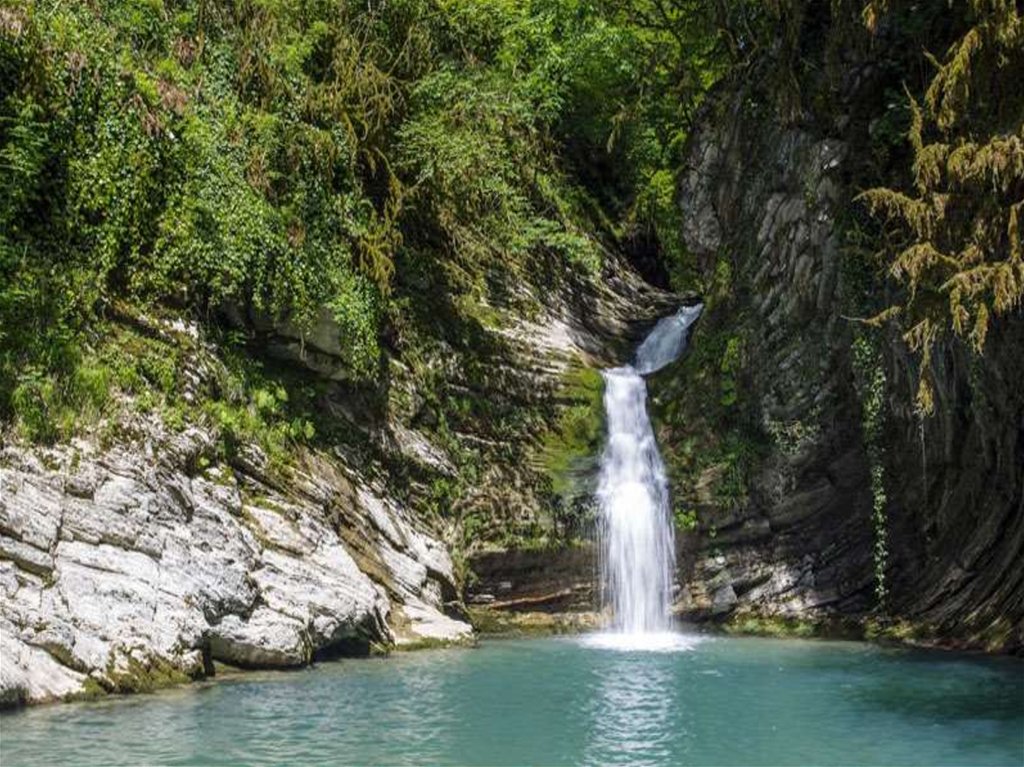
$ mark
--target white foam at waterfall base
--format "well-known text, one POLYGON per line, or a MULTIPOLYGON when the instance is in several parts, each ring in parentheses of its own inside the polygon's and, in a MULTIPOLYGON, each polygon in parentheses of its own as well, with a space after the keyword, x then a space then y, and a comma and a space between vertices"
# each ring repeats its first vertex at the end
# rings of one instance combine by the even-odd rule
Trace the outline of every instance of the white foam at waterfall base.
POLYGON ((692 650, 704 637, 671 631, 647 633, 619 633, 612 631, 586 634, 579 639, 579 645, 594 649, 624 652, 680 652, 692 650))
POLYGON ((685 347, 687 329, 701 312, 699 307, 685 307, 671 317, 659 322, 637 351, 637 367, 625 366, 604 371, 604 403, 607 419, 607 443, 602 458, 598 495, 600 508, 601 572, 602 601, 613 617, 608 631, 585 638, 586 644, 607 649, 638 650, 688 650, 695 640, 673 632, 670 608, 675 558, 674 538, 665 471, 646 409, 647 389, 640 371, 658 370, 679 356, 685 347))

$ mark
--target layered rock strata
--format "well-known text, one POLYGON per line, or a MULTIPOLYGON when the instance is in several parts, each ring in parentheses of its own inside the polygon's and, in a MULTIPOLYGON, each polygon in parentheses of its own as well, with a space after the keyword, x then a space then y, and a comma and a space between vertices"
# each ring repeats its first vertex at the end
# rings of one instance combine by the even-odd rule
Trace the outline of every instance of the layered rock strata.
POLYGON ((0 698, 6 703, 52 699, 98 690, 129 691, 150 687, 153 682, 204 676, 214 660, 245 667, 293 667, 324 655, 379 644, 466 639, 472 634, 468 624, 445 614, 445 603, 456 595, 452 561, 444 545, 412 523, 409 513, 380 491, 342 473, 337 463, 312 454, 304 457, 285 482, 265 472, 260 454, 254 450, 232 463, 197 471, 198 459, 208 445, 209 435, 195 429, 171 435, 153 423, 144 441, 103 450, 84 442, 53 450, 5 449, 0 457, 0 632, 3 641, 0 698))

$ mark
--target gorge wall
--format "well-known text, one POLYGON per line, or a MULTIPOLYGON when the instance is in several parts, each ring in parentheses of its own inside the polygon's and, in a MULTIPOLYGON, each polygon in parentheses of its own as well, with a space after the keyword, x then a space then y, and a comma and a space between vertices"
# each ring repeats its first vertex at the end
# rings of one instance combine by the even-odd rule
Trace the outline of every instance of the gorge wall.
POLYGON ((686 560, 682 575, 684 614, 706 612, 719 615, 749 605, 764 605, 794 615, 828 609, 846 613, 869 609, 871 602, 872 536, 869 470, 860 432, 860 407, 851 369, 850 328, 840 317, 840 255, 834 223, 841 200, 841 165, 848 147, 839 140, 736 118, 743 97, 719 105, 721 119, 711 118, 693 138, 691 164, 683 177, 682 198, 689 214, 686 240, 713 281, 715 272, 729 284, 712 287, 712 299, 692 341, 694 352, 677 376, 656 377, 652 390, 668 425, 660 435, 676 471, 675 501, 695 511, 704 554, 686 560))
POLYGON ((243 460, 199 470, 196 463, 211 437, 195 429, 174 435, 152 422, 142 440, 101 451, 86 443, 37 453, 8 448, 3 453, 0 553, 4 595, 2 696, 6 703, 104 691, 128 692, 211 673, 213 660, 245 667, 291 667, 305 664, 325 653, 380 644, 467 638, 470 626, 443 613, 457 595, 452 562, 444 545, 412 523, 409 513, 378 488, 372 489, 323 456, 307 455, 285 484, 266 470, 265 457, 253 448, 243 460))
POLYGON ((723 86, 706 106, 691 139, 680 183, 686 239, 707 285, 707 311, 695 330, 692 355, 651 384, 660 436, 672 473, 678 519, 693 531, 682 535, 680 614, 688 618, 724 620, 754 628, 777 619, 827 623, 853 619, 893 635, 1018 652, 1024 642, 1024 471, 1023 320, 1019 310, 993 323, 991 344, 981 356, 957 341, 944 341, 931 361, 937 391, 935 413, 921 417, 913 409, 920 359, 909 351, 895 322, 877 331, 860 322, 867 296, 898 296, 881 263, 856 255, 854 237, 865 212, 855 195, 878 182, 878 134, 892 104, 878 95, 893 92, 892 42, 882 38, 868 51, 855 36, 829 53, 840 62, 837 75, 824 76, 829 67, 821 46, 807 54, 820 67, 801 80, 804 111, 786 118, 750 82, 723 86), (866 381, 864 366, 879 372, 866 381))

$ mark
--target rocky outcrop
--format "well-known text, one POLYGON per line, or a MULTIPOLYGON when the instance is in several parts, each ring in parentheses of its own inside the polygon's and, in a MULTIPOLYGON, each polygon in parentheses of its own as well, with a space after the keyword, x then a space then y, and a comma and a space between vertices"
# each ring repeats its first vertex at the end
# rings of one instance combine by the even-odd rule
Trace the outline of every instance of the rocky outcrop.
MULTIPOLYGON (((872 526, 868 467, 860 433, 860 405, 852 383, 849 326, 840 316, 840 258, 834 222, 844 200, 840 174, 847 147, 838 139, 818 138, 801 128, 754 124, 739 117, 743 107, 741 99, 719 106, 720 119, 708 119, 691 140, 690 163, 682 177, 687 243, 708 274, 726 268, 731 277, 727 298, 711 300, 691 345, 714 344, 716 333, 733 339, 744 402, 734 404, 714 429, 740 431, 757 459, 744 466, 713 462, 681 480, 673 490, 698 513, 700 542, 685 541, 679 610, 688 617, 723 616, 748 609, 801 616, 816 611, 858 611, 870 607, 872 526), (741 497, 719 499, 714 489, 739 470, 748 474, 741 497)), ((688 385, 672 390, 670 374, 653 382, 655 397, 687 397, 688 385)), ((707 359, 685 364, 681 376, 706 375, 707 359)), ((691 434, 707 426, 696 412, 691 434)), ((714 374, 722 370, 721 360, 711 359, 714 374)), ((685 435, 667 433, 669 442, 685 435)))
POLYGON ((456 590, 451 559, 443 545, 413 524, 406 511, 379 491, 348 477, 338 462, 310 453, 284 478, 266 472, 259 451, 250 450, 237 460, 198 470, 211 438, 196 428, 172 435, 155 423, 146 425, 146 440, 105 450, 84 442, 51 451, 8 446, 0 456, 0 636, 3 640, 0 699, 6 703, 52 699, 98 690, 125 691, 147 688, 156 677, 168 681, 209 674, 214 660, 245 667, 286 667, 302 665, 322 655, 368 645, 467 638, 469 625, 444 613, 456 590))
POLYGON ((600 425, 599 390, 595 412, 592 386, 578 386, 580 374, 601 366, 622 363, 648 328, 661 316, 675 309, 684 299, 646 284, 618 254, 608 252, 601 275, 567 273, 560 262, 488 297, 489 303, 476 309, 480 317, 453 316, 441 324, 442 310, 432 306, 431 337, 415 349, 411 337, 396 340, 390 364, 387 428, 391 443, 422 473, 422 485, 458 487, 451 499, 451 513, 461 531, 473 527, 464 542, 468 555, 489 549, 557 544, 568 535, 576 495, 566 500, 554 488, 559 484, 587 485, 575 467, 552 466, 549 449, 552 435, 558 433, 567 413, 573 418, 586 410, 586 419, 600 425))
POLYGON ((682 536, 679 613, 695 619, 731 620, 748 615, 817 622, 845 619, 899 627, 900 635, 1010 651, 1024 647, 1024 424, 1023 319, 1019 311, 995 322, 983 357, 957 342, 945 342, 935 351, 936 411, 923 419, 913 410, 919 363, 894 326, 871 337, 879 355, 869 364, 883 374, 877 458, 865 447, 863 402, 854 364, 855 327, 845 308, 894 290, 877 275, 853 275, 842 246, 842 218, 854 209, 855 179, 861 179, 875 104, 858 95, 883 89, 868 79, 851 74, 838 103, 843 112, 830 122, 784 122, 742 88, 724 87, 706 108, 692 138, 679 190, 686 221, 684 237, 710 285, 708 307, 694 334, 692 357, 651 382, 660 439, 675 468, 673 494, 696 519, 696 530, 682 536), (887 587, 883 603, 875 590, 881 574, 887 587), (883 479, 873 490, 872 469, 883 479))
POLYGON ((498 610, 554 612, 589 612, 599 609, 596 591, 598 566, 594 545, 582 544, 577 546, 535 551, 492 551, 475 556, 470 563, 475 579, 467 591, 467 603, 498 610))
MULTIPOLYGON (((384 646, 459 640, 471 636, 450 551, 491 548, 520 536, 555 536, 547 468, 535 459, 559 414, 576 405, 565 379, 582 366, 612 360, 678 299, 645 283, 611 253, 604 279, 573 278, 547 292, 524 285, 517 301, 491 307, 486 325, 462 316, 422 329, 415 343, 395 343, 388 353, 386 378, 379 391, 354 383, 336 340, 341 329, 323 312, 310 332, 224 308, 225 317, 259 349, 319 386, 316 447, 294 447, 295 454, 272 462, 250 443, 226 445, 214 430, 195 425, 172 430, 156 416, 140 416, 130 401, 120 402, 106 427, 87 439, 47 449, 11 440, 0 452, 0 636, 3 640, 0 699, 7 704, 113 691, 132 691, 210 674, 216 661, 244 667, 293 667, 324 657, 384 646), (342 437, 318 438, 321 426, 342 437)), ((182 399, 199 416, 185 421, 202 425, 202 405, 218 393, 228 375, 214 343, 189 323, 125 313, 117 319, 160 344, 185 350, 182 399)))

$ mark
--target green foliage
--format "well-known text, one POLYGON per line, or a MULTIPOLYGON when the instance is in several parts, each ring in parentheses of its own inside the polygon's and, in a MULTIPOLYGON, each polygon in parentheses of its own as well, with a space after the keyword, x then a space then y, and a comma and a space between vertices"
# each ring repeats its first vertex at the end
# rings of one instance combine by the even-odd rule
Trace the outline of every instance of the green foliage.
POLYGON ((161 4, 109 3, 101 14, 83 5, 38 1, 5 8, 0 31, 0 71, 4 95, 0 111, 0 198, 0 414, 26 413, 26 430, 40 438, 57 437, 39 427, 41 412, 52 415, 58 400, 73 405, 84 332, 118 300, 175 302, 205 314, 229 302, 306 325, 326 303, 334 306, 355 373, 369 375, 377 370, 377 281, 383 269, 360 258, 374 209, 360 166, 352 161, 349 134, 333 126, 324 104, 300 106, 323 86, 324 76, 308 66, 325 27, 316 24, 298 41, 298 28, 311 20, 306 11, 284 4, 266 7, 277 16, 265 42, 270 48, 259 88, 250 88, 247 37, 259 15, 244 7, 233 17, 209 11, 203 3, 189 4, 173 15, 161 4))
POLYGON ((211 325, 228 308, 309 328, 327 309, 338 322, 340 350, 354 377, 374 381, 382 369, 380 339, 417 288, 419 269, 440 267, 456 308, 476 317, 486 305, 500 271, 508 284, 568 269, 598 274, 603 251, 591 231, 648 232, 686 281, 673 174, 689 115, 723 68, 728 52, 712 11, 700 3, 672 3, 671 24, 648 25, 658 4, 569 0, 393 0, 383 3, 272 0, 70 3, 53 0, 14 0, 0 14, 0 419, 24 418, 26 434, 56 440, 62 408, 89 403, 77 394, 76 369, 88 363, 88 334, 120 301, 134 307, 172 305, 211 325))
POLYGON ((69 432, 68 413, 74 414, 70 407, 75 398, 64 392, 53 376, 43 376, 36 370, 27 370, 21 377, 11 396, 12 405, 20 416, 20 426, 22 433, 30 439, 42 441, 50 441, 69 432))
POLYGON ((706 281, 703 292, 705 297, 706 311, 710 311, 718 303, 729 301, 733 296, 734 279, 732 266, 728 258, 720 256, 716 261, 714 271, 710 279, 706 281))
POLYGON ((722 405, 727 407, 735 404, 737 400, 737 376, 742 369, 742 339, 736 335, 728 339, 720 364, 722 396, 720 401, 722 405))
POLYGON ((683 530, 699 523, 708 531, 712 530, 715 520, 709 506, 730 510, 747 502, 752 478, 768 451, 771 435, 762 433, 762 427, 751 420, 750 411, 753 404, 744 381, 744 348, 747 336, 742 314, 726 312, 702 320, 697 327, 688 354, 672 373, 652 378, 653 412, 658 428, 658 438, 670 479, 672 496, 679 501, 675 514, 677 523, 683 530), (728 317, 728 323, 717 327, 711 324, 717 316, 728 317))
POLYGON ((408 203, 429 214, 429 219, 441 228, 461 265, 471 270, 499 261, 506 270, 514 271, 530 262, 529 253, 541 250, 557 253, 569 264, 594 272, 600 264, 595 244, 582 233, 573 218, 571 201, 565 199, 558 171, 537 141, 537 107, 525 88, 529 81, 518 82, 498 71, 469 75, 450 69, 441 69, 420 81, 412 94, 415 115, 399 129, 399 167, 414 178, 408 203))
POLYGON ((342 351, 349 366, 360 377, 369 378, 375 375, 380 356, 380 350, 377 337, 381 311, 380 306, 382 300, 379 294, 365 278, 355 274, 342 275, 335 287, 336 294, 326 304, 344 340, 342 351))
MULTIPOLYGON (((1005 0, 978 0, 956 4, 958 14, 966 12, 968 26, 939 60, 932 56, 936 71, 921 102, 907 92, 910 110, 909 140, 913 153, 913 190, 877 186, 861 195, 874 214, 889 224, 882 248, 892 277, 906 288, 905 299, 875 316, 874 323, 900 318, 908 345, 921 356, 921 373, 917 395, 918 411, 929 414, 934 408, 931 355, 937 339, 948 334, 965 339, 980 353, 993 318, 1017 309, 1024 298, 1024 252, 1021 245, 1020 220, 1024 212, 1024 92, 1017 86, 1024 75, 1024 20, 1016 3, 1005 0)), ((868 4, 865 20, 872 28, 889 10, 889 2, 877 0, 868 4)))
POLYGON ((311 442, 318 436, 314 402, 317 394, 303 385, 294 375, 287 375, 248 356, 243 349, 228 350, 225 356, 225 367, 220 370, 213 390, 203 402, 198 416, 214 429, 219 438, 220 457, 231 460, 244 445, 257 445, 264 451, 273 469, 282 469, 289 465, 295 446, 311 442))
POLYGON ((677 508, 674 513, 675 525, 677 529, 685 531, 692 531, 698 528, 698 519, 696 509, 691 509, 677 508))

